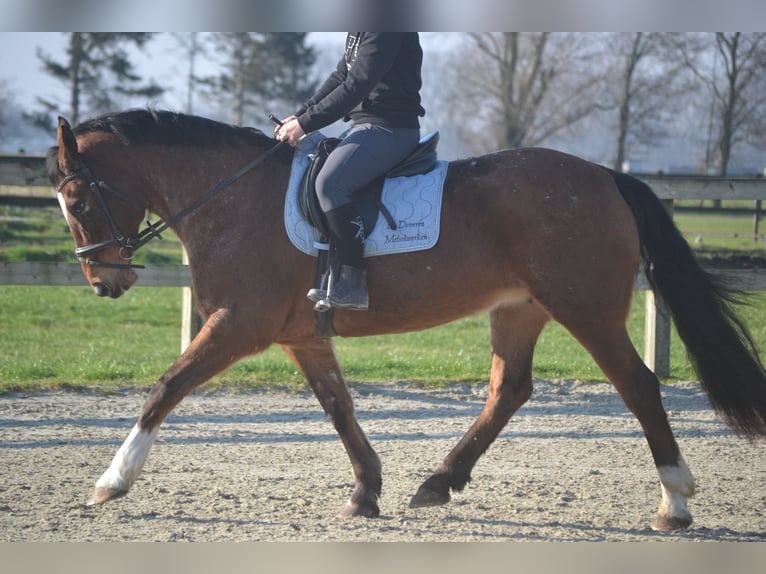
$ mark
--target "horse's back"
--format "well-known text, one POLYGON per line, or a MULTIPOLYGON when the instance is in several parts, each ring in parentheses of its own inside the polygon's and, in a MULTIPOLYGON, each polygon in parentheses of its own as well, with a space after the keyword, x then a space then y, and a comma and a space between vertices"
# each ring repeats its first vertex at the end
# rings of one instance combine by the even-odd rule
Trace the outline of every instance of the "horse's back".
POLYGON ((541 148, 514 149, 452 162, 446 176, 439 241, 432 250, 370 259, 369 269, 371 309, 365 316, 338 317, 338 334, 356 335, 413 330, 432 326, 500 305, 537 300, 550 309, 561 307, 567 300, 588 298, 592 295, 614 298, 614 304, 622 309, 630 295, 639 252, 638 238, 632 216, 607 170, 573 156, 541 148))
POLYGON ((503 151, 451 163, 446 182, 443 228, 448 235, 455 226, 458 230, 479 228, 492 234, 492 240, 484 238, 485 242, 504 250, 510 249, 536 252, 546 245, 566 253, 576 246, 579 251, 602 252, 605 239, 615 248, 638 254, 638 239, 634 219, 608 171, 597 165, 572 155, 545 148, 521 148, 503 151))

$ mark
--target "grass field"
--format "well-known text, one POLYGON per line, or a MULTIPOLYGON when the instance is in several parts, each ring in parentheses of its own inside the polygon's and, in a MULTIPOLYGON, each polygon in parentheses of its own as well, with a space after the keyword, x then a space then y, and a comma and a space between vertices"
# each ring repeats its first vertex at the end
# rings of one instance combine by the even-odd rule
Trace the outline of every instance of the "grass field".
MULTIPOLYGON (((87 287, 30 287, 0 286, 0 392, 43 387, 77 387, 98 385, 101 389, 129 385, 150 386, 180 353, 181 289, 136 287, 118 301, 97 299, 87 287)), ((434 386, 456 381, 486 381, 489 373, 488 321, 484 314, 419 333, 356 339, 336 339, 336 349, 349 382, 402 380, 434 386)), ((32 215, 19 208, 0 208, 0 261, 39 260, 70 261, 73 243, 57 209, 35 210, 32 215)), ((580 345, 560 326, 552 323, 544 331, 535 353, 534 376, 540 378, 569 378, 603 381, 603 375, 580 345)), ((241 362, 212 381, 207 387, 249 388, 276 385, 295 388, 303 385, 301 376, 277 347, 258 356, 241 362)), ((689 233, 748 234, 752 232, 752 216, 680 214, 675 217, 681 229, 689 233)), ((760 292, 743 314, 760 349, 766 348, 766 294, 760 292)), ((166 241, 153 243, 139 254, 139 262, 180 262, 180 247, 170 233, 166 241)), ((763 256, 764 247, 748 239, 713 236, 702 243, 705 251, 720 249, 763 256)), ((636 293, 628 327, 638 351, 643 351, 644 293, 636 293)), ((674 332, 671 347, 671 379, 694 379, 682 346, 674 332)))

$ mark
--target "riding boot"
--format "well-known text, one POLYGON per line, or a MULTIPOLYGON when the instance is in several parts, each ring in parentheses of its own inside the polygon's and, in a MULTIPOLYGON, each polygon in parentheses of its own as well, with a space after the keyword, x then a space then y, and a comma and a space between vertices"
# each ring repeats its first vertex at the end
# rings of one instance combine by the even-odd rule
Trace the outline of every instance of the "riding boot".
MULTIPOLYGON (((332 295, 330 302, 333 306, 353 308, 359 310, 366 310, 369 305, 369 300, 367 292, 366 275, 366 269, 360 270, 356 268, 348 266, 341 266, 340 277, 337 284, 333 286, 332 295), (347 305, 350 298, 348 287, 351 287, 350 292, 356 291, 360 294, 353 306, 347 305)), ((327 280, 326 276, 323 280, 321 288, 313 288, 308 291, 307 298, 315 303, 325 300, 327 297, 327 280)))
POLYGON ((369 307, 369 301, 367 285, 367 270, 341 264, 340 268, 338 281, 332 287, 329 300, 332 307, 342 308, 352 310, 367 310, 369 307))
MULTIPOLYGON (((338 275, 333 281, 329 301, 332 306, 354 310, 367 310, 369 305, 363 248, 364 232, 363 223, 355 208, 349 203, 326 213, 327 220, 332 242, 335 247, 339 270, 338 275)), ((323 289, 312 289, 306 294, 309 299, 316 302, 327 298, 327 292, 323 289)))

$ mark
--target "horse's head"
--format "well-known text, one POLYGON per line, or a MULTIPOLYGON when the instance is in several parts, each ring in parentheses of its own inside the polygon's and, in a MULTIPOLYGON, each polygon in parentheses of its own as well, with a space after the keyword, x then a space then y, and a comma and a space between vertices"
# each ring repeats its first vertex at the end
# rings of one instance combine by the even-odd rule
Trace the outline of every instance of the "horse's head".
POLYGON ((80 261, 84 274, 98 296, 119 297, 136 282, 137 276, 131 263, 138 230, 146 210, 137 200, 118 191, 121 183, 129 190, 127 170, 115 168, 109 158, 114 159, 119 152, 119 141, 115 136, 104 133, 81 134, 79 142, 65 118, 59 118, 57 134, 57 147, 51 148, 48 157, 48 173, 50 181, 56 188, 58 198, 76 245, 75 253, 80 261))

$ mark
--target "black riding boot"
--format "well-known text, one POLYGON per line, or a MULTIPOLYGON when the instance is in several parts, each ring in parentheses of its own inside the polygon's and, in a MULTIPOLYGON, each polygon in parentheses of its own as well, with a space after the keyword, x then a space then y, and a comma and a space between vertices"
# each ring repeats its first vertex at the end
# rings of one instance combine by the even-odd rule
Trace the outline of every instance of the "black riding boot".
MULTIPOLYGON (((369 305, 363 248, 364 232, 362 220, 352 205, 348 204, 325 213, 332 241, 335 246, 339 271, 333 279, 329 300, 331 306, 353 310, 367 310, 369 305)), ((307 297, 314 302, 324 299, 327 294, 323 289, 312 289, 307 293, 307 297)))
POLYGON ((332 286, 330 294, 329 301, 332 307, 363 311, 367 310, 369 306, 369 301, 367 285, 367 270, 341 264, 338 276, 338 280, 332 286))

